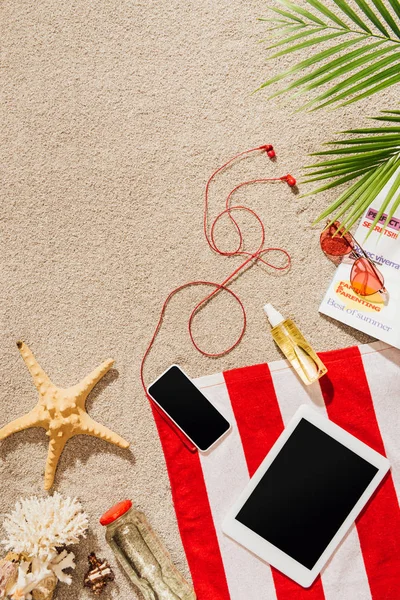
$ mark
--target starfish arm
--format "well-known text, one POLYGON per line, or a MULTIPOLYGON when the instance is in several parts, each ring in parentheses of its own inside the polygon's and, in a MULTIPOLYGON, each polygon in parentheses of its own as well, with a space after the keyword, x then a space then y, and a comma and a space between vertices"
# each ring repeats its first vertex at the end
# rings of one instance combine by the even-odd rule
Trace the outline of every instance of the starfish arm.
POLYGON ((95 386, 104 376, 112 367, 114 363, 114 359, 108 359, 95 369, 80 382, 76 387, 77 392, 81 397, 85 399, 90 392, 95 386))
POLYGON ((49 447, 45 471, 44 489, 49 490, 53 484, 58 463, 60 457, 67 441, 68 437, 64 435, 63 437, 59 437, 53 433, 50 437, 49 447))
POLYGON ((24 342, 20 341, 17 344, 21 355, 28 369, 32 376, 34 383, 36 387, 39 391, 43 391, 43 383, 46 387, 52 385, 51 381, 48 376, 39 364, 36 359, 32 352, 24 342))
POLYGON ((81 415, 81 420, 80 425, 77 429, 76 433, 84 434, 96 437, 114 444, 124 449, 128 448, 130 444, 125 440, 121 437, 106 427, 93 420, 90 416, 86 414, 81 415))
POLYGON ((2 440, 13 434, 29 428, 42 426, 36 408, 29 412, 29 413, 18 418, 8 424, 1 429, 0 430, 0 440, 2 440))

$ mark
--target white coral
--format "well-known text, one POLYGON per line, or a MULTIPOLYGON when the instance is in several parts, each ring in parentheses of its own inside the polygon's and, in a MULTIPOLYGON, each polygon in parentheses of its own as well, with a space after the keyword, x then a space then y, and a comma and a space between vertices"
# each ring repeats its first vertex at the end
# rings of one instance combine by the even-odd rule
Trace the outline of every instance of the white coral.
POLYGON ((18 569, 18 577, 16 582, 9 592, 10 600, 32 600, 32 596, 31 592, 37 588, 42 582, 54 573, 58 580, 69 585, 72 583, 72 577, 62 571, 67 568, 75 568, 74 554, 64 550, 59 554, 50 562, 35 558, 31 560, 20 562, 18 569))
POLYGON ((51 569, 54 573, 59 581, 66 583, 69 585, 72 583, 72 578, 68 575, 63 572, 64 569, 69 568, 75 569, 75 564, 74 559, 75 557, 73 553, 69 553, 64 549, 49 565, 51 569))
POLYGON ((57 491, 52 497, 44 498, 31 497, 17 502, 14 511, 5 517, 3 525, 9 537, 1 542, 7 549, 24 555, 25 559, 20 562, 18 569, 18 577, 16 582, 9 593, 12 600, 32 600, 31 592, 48 577, 54 574, 59 581, 70 584, 72 580, 70 576, 64 573, 64 569, 75 568, 74 555, 64 550, 59 553, 56 549, 70 544, 77 543, 80 537, 84 537, 88 526, 87 515, 83 512, 80 504, 76 499, 64 498, 57 491))
POLYGON ((9 537, 1 542, 7 549, 33 557, 37 557, 45 561, 52 561, 57 555, 57 548, 78 542, 80 537, 84 537, 88 526, 88 520, 86 515, 82 510, 81 504, 75 499, 63 498, 57 491, 53 496, 42 498, 33 497, 17 502, 14 511, 5 517, 3 525, 9 537))
POLYGON ((43 580, 51 574, 51 571, 47 569, 46 565, 40 561, 35 562, 35 566, 29 561, 23 561, 19 564, 18 573, 18 577, 16 583, 11 589, 9 593, 12 600, 32 600, 31 591, 43 580))

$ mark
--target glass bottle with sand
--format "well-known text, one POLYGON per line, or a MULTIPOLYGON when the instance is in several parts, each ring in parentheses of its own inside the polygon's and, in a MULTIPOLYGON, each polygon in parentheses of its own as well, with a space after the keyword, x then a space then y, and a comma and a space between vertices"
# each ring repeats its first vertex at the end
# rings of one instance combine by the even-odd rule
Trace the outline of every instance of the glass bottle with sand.
POLYGON ((134 585, 140 590, 144 600, 197 600, 193 589, 175 567, 167 550, 164 545, 156 535, 144 514, 135 508, 130 500, 126 500, 117 504, 105 513, 100 519, 100 523, 107 527, 106 538, 121 565, 124 569, 134 585))

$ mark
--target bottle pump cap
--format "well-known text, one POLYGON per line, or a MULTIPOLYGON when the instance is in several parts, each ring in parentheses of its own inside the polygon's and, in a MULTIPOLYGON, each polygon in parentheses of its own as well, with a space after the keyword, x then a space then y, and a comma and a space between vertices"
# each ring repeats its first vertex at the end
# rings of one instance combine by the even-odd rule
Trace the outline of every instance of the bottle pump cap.
POLYGON ((100 525, 106 526, 110 524, 119 518, 129 510, 132 506, 132 501, 128 500, 123 500, 125 501, 120 502, 115 505, 102 515, 100 519, 100 525))
POLYGON ((273 305, 269 303, 265 305, 264 306, 264 310, 267 316, 270 323, 271 327, 274 327, 278 325, 284 321, 286 319, 272 306, 273 305))

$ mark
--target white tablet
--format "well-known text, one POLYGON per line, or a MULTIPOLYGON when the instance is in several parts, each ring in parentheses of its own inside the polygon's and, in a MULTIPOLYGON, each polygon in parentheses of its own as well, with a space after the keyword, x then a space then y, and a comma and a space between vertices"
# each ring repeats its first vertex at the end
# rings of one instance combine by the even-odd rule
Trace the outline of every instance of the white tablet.
POLYGON ((391 466, 387 459, 347 432, 308 406, 301 406, 274 445, 225 519, 222 528, 225 533, 304 587, 309 587, 320 572, 391 466))

